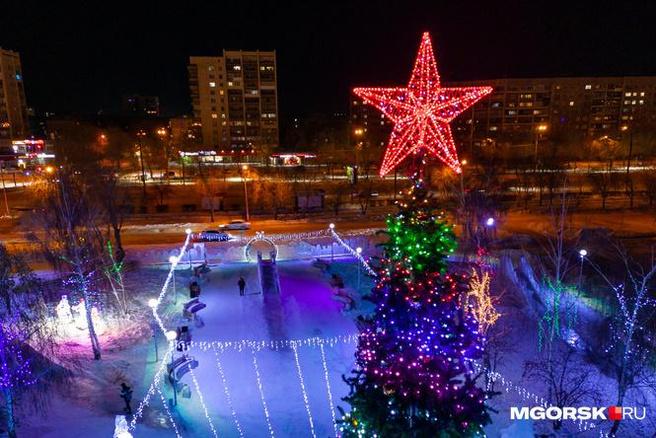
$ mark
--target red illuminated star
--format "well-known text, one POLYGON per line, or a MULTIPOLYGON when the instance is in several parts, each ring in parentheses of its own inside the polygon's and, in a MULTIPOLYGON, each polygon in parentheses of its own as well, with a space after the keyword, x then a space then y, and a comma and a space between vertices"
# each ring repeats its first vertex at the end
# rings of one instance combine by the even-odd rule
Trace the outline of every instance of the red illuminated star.
POLYGON ((438 72, 429 34, 424 32, 409 84, 406 88, 356 88, 352 91, 367 104, 373 105, 395 124, 379 172, 381 176, 386 175, 411 154, 424 150, 437 157, 457 173, 461 170, 449 122, 480 99, 492 91, 492 87, 473 87, 441 88, 438 72))

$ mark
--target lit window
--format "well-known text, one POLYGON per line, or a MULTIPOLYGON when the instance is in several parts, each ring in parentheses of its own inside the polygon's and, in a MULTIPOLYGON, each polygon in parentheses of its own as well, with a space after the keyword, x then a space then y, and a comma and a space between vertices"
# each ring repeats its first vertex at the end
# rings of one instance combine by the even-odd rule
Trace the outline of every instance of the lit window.
POLYGON ((642 105, 644 104, 644 100, 639 100, 639 104, 642 105))
POLYGON ((228 86, 233 86, 233 82, 232 81, 228 81, 228 86))
POLYGON ((241 70, 241 66, 239 65, 234 65, 233 68, 234 70, 239 71, 241 70))
POLYGON ((214 70, 214 66, 210 66, 212 65, 208 66, 208 71, 212 71, 214 70))
POLYGON ((626 97, 630 97, 631 95, 631 93, 630 92, 626 92, 625 95, 626 97))
POLYGON ((624 104, 627 105, 631 102, 628 100, 624 100, 624 104))
POLYGON ((645 96, 645 92, 640 92, 640 96, 643 97, 645 96))
POLYGON ((570 101, 569 104, 569 106, 574 106, 574 101, 570 101))
POLYGON ((632 105, 636 105, 636 100, 633 100, 632 103, 632 105))
POLYGON ((590 84, 586 84, 585 87, 586 90, 590 90, 592 88, 590 84))
POLYGON ((219 93, 221 94, 219 95, 224 95, 224 91, 222 90, 221 89, 219 93))
POLYGON ((209 86, 212 88, 216 87, 216 82, 209 82, 209 86))
POLYGON ((218 115, 214 113, 210 116, 214 119, 217 119, 218 117, 218 115))
POLYGON ((638 93, 634 92, 633 91, 632 96, 637 96, 637 94, 638 93))
POLYGON ((226 118, 226 114, 224 113, 221 114, 221 115, 224 120, 226 118))

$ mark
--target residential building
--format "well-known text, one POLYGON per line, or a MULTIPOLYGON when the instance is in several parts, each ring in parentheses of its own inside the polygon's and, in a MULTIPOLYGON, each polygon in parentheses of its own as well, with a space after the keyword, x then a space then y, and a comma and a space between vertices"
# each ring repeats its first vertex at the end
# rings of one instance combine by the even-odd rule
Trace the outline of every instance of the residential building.
POLYGON ((201 124, 203 144, 206 148, 235 153, 255 153, 266 152, 278 146, 279 142, 276 55, 274 51, 230 51, 224 50, 222 56, 198 56, 190 57, 189 74, 189 84, 195 119, 201 124))
MULTIPOLYGON (((489 85, 493 87, 493 93, 478 102, 469 110, 457 117, 452 123, 454 135, 459 143, 465 145, 465 149, 486 140, 508 143, 514 145, 531 145, 538 136, 543 139, 569 136, 573 138, 595 138, 607 135, 617 135, 626 128, 647 129, 656 122, 656 76, 626 77, 576 77, 500 79, 444 83, 445 87, 489 85)), ((392 126, 388 120, 383 118, 378 110, 368 105, 363 105, 360 99, 352 94, 350 105, 351 122, 353 134, 362 132, 359 137, 368 144, 379 146, 386 143, 392 126)))
POLYGON ((22 139, 26 137, 28 133, 28 113, 23 82, 23 76, 19 54, 13 51, 0 48, 0 141, 6 145, 11 145, 11 139, 22 139))

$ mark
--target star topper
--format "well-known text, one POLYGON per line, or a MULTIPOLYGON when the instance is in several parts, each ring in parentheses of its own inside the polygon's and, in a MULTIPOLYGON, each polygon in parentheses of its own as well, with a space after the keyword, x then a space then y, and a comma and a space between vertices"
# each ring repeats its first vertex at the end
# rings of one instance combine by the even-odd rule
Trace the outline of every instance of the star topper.
POLYGON ((380 169, 380 176, 386 175, 410 155, 424 150, 440 159, 456 173, 462 172, 449 123, 457 116, 492 91, 492 87, 468 87, 446 88, 441 87, 435 59, 433 52, 429 32, 424 32, 409 84, 406 88, 356 88, 352 91, 367 104, 373 105, 395 124, 380 169))

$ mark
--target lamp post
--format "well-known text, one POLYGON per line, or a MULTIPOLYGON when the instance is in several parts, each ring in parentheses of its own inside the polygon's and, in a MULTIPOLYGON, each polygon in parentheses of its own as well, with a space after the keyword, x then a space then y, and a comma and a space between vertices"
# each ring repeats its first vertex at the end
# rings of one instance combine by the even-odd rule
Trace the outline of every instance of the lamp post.
POLYGON ((544 124, 539 124, 535 129, 534 155, 535 168, 537 169, 538 159, 538 148, 540 136, 548 130, 548 125, 544 124))
MULTIPOLYGON (((331 238, 331 262, 334 261, 334 239, 332 235, 331 238)), ((335 225, 334 223, 330 223, 329 226, 331 233, 331 235, 333 231, 334 233, 335 225)))
MULTIPOLYGON (((155 363, 159 362, 158 361, 158 347, 157 340, 156 336, 158 328, 159 328, 155 320, 152 326, 153 332, 153 338, 155 349, 155 363)), ((158 305, 158 300, 154 298, 150 298, 148 302, 148 306, 152 309, 154 314, 156 308, 158 305)))
MULTIPOLYGON (((164 334, 169 342, 174 342, 177 338, 177 332, 172 330, 168 331, 164 334)), ((177 387, 176 383, 172 381, 171 384, 172 384, 173 392, 173 406, 177 406, 177 387)), ((171 363, 173 363, 173 355, 171 355, 171 363)))
POLYGON ((579 251, 580 261, 580 266, 578 282, 578 286, 577 288, 578 292, 580 292, 582 279, 582 271, 584 259, 587 255, 588 253, 586 249, 582 249, 579 251))
POLYGON ((145 170, 143 154, 143 149, 142 138, 147 134, 141 129, 137 134, 138 140, 139 154, 141 171, 142 191, 143 189, 142 198, 144 210, 146 207, 146 198, 147 200, 146 183, 145 170))
POLYGON ((6 215, 9 219, 10 215, 11 217, 8 203, 7 190, 5 183, 4 176, 4 170, 5 162, 3 161, 4 162, 0 162, 0 178, 2 182, 3 193, 5 206, 6 214, 6 215))
POLYGON ((357 259, 358 265, 357 285, 357 286, 358 294, 360 289, 361 273, 361 264, 360 257, 362 252, 362 248, 361 247, 357 247, 356 250, 356 252, 358 256, 358 261, 357 259))
POLYGON ((178 262, 178 258, 175 256, 170 256, 169 259, 170 264, 171 262, 172 268, 172 284, 174 300, 174 305, 178 304, 177 303, 177 293, 176 282, 175 267, 174 265, 178 262))
POLYGON ((248 194, 246 181, 245 174, 248 169, 248 165, 244 164, 241 168, 241 174, 243 185, 244 192, 245 212, 245 220, 249 222, 249 209, 248 194))
MULTIPOLYGON (((187 249, 188 258, 189 266, 190 271, 192 271, 192 267, 191 254, 189 250, 187 249)), ((190 228, 186 228, 184 232, 188 235, 190 235, 192 231, 190 228)))

